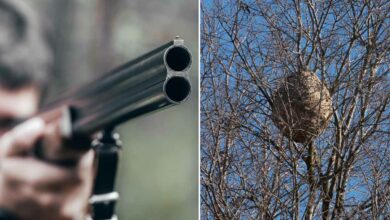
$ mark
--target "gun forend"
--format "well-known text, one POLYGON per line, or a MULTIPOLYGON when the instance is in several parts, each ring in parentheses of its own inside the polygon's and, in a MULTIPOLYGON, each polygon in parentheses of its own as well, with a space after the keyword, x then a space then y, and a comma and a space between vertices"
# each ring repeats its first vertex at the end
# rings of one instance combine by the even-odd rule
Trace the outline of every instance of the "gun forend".
POLYGON ((175 39, 135 59, 128 62, 101 76, 89 83, 67 92, 61 97, 49 103, 41 112, 49 111, 52 109, 64 109, 64 107, 70 111, 71 121, 67 136, 91 135, 103 129, 113 127, 127 120, 171 106, 176 105, 184 101, 189 97, 191 90, 191 86, 188 75, 192 61, 191 53, 184 44, 184 40, 176 37, 175 39))

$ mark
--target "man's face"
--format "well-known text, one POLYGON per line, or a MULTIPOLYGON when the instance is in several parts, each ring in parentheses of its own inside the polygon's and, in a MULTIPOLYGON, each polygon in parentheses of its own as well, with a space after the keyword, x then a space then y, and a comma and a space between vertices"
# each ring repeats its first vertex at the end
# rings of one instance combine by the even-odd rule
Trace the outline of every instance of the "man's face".
POLYGON ((0 136, 15 125, 18 122, 23 119, 30 116, 36 112, 38 108, 39 98, 39 93, 37 88, 33 86, 27 86, 22 88, 11 90, 0 87, 0 136))

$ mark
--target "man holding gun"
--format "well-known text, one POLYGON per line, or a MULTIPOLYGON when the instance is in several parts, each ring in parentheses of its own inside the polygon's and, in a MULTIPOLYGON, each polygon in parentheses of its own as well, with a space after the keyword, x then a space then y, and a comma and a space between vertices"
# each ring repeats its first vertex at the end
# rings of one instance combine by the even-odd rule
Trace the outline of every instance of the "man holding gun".
POLYGON ((35 117, 19 124, 21 120, 32 116, 38 109, 40 99, 45 89, 52 63, 51 53, 37 19, 33 12, 20 1, 12 0, 0 0, 0 136, 0 219, 38 219, 42 220, 49 219, 86 219, 88 199, 91 193, 93 181, 93 150, 65 150, 66 159, 71 159, 76 162, 74 166, 60 166, 54 163, 38 159, 34 155, 35 146, 40 143, 51 149, 57 149, 61 147, 62 143, 59 127, 59 123, 45 123, 43 119, 35 117))

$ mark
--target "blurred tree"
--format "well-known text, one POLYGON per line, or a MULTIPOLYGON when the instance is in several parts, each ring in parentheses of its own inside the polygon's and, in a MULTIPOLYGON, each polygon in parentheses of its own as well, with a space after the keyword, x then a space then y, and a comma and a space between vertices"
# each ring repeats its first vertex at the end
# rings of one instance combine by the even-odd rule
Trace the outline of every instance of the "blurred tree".
POLYGON ((96 26, 98 30, 96 32, 97 35, 95 45, 100 45, 99 50, 105 52, 101 53, 95 53, 96 58, 95 59, 96 63, 95 64, 100 70, 107 71, 107 67, 110 67, 114 65, 113 60, 114 60, 113 51, 112 44, 113 46, 113 38, 115 21, 117 16, 118 6, 120 1, 118 0, 107 1, 103 0, 99 0, 97 3, 96 21, 97 25, 96 26))

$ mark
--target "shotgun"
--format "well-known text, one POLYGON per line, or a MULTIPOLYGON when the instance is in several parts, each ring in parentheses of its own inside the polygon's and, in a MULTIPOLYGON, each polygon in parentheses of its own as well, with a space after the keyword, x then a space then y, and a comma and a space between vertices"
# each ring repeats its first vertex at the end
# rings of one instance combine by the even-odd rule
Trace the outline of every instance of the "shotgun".
POLYGON ((47 121, 53 120, 60 115, 64 119, 62 130, 63 136, 68 138, 84 136, 89 136, 105 128, 114 127, 133 118, 171 106, 179 104, 187 99, 191 90, 188 74, 191 66, 191 54, 184 44, 184 40, 178 37, 173 40, 145 54, 114 69, 92 81, 79 87, 63 93, 63 95, 48 103, 40 112, 42 117, 47 121))
MULTIPOLYGON (((120 146, 117 134, 113 133, 114 127, 128 120, 172 106, 179 104, 186 100, 190 96, 191 87, 188 75, 192 61, 191 54, 185 45, 183 39, 176 37, 175 39, 143 55, 116 68, 88 83, 64 93, 59 97, 45 105, 38 115, 47 122, 60 121, 61 133, 65 140, 72 143, 79 142, 83 144, 64 144, 64 146, 76 147, 91 147, 96 151, 97 169, 93 194, 90 201, 92 211, 90 219, 115 219, 114 207, 118 197, 118 193, 114 191, 114 185, 120 146), (90 139, 94 139, 91 144, 90 139), (87 140, 87 142, 79 140, 87 140)), ((68 162, 55 159, 55 155, 49 155, 50 149, 43 149, 42 143, 35 148, 35 154, 38 158, 63 165, 68 162)), ((56 155, 61 154, 56 151, 56 155)))

